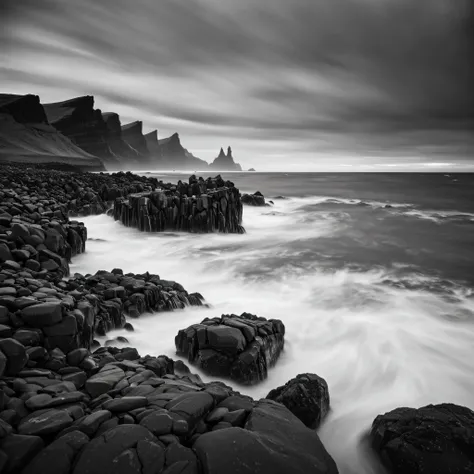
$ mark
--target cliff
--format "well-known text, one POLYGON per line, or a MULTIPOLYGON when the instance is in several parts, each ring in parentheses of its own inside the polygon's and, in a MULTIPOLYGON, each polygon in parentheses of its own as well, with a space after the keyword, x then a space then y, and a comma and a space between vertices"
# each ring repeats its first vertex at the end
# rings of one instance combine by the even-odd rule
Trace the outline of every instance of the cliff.
POLYGON ((228 147, 227 155, 225 154, 223 149, 221 147, 218 157, 208 166, 212 169, 222 171, 242 171, 241 164, 235 163, 233 158, 232 153, 231 147, 228 147))
POLYGON ((78 146, 87 152, 106 160, 115 158, 108 147, 107 138, 107 126, 103 118, 100 110, 94 108, 94 96, 83 96, 61 102, 44 104, 44 107, 49 123, 70 139, 78 146))
POLYGON ((121 127, 122 138, 131 148, 137 152, 141 159, 147 161, 149 156, 149 151, 147 147, 147 142, 142 132, 142 127, 143 125, 141 121, 134 121, 121 127))
POLYGON ((100 159, 88 153, 79 147, 49 123, 44 107, 41 105, 39 97, 34 95, 24 95, 0 94, 0 161, 43 163, 58 163, 76 166, 80 169, 95 170, 103 170, 104 166, 100 159))
POLYGON ((196 157, 182 146, 178 133, 176 133, 167 138, 161 139, 157 139, 157 132, 155 131, 147 135, 147 141, 150 143, 155 154, 152 157, 152 164, 158 168, 165 169, 196 170, 204 170, 208 168, 208 164, 207 162, 196 157))
POLYGON ((113 112, 101 113, 107 128, 106 140, 110 151, 119 162, 126 165, 133 164, 138 164, 141 158, 140 153, 129 145, 122 137, 122 128, 120 119, 118 114, 113 112))

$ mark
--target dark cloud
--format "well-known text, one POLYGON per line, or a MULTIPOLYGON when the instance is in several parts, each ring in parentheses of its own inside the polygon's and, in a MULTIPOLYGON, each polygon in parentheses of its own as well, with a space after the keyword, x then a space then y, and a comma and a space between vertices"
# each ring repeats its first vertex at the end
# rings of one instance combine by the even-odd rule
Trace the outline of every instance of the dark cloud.
POLYGON ((0 38, 7 46, 2 74, 8 83, 22 91, 27 87, 50 100, 62 100, 61 93, 95 94, 97 107, 118 109, 127 120, 143 119, 147 128, 158 127, 166 133, 177 130, 198 148, 214 148, 211 136, 224 137, 258 166, 258 157, 249 156, 252 149, 265 150, 284 148, 286 154, 303 150, 361 150, 386 156, 401 150, 435 150, 464 156, 474 144, 468 133, 474 128, 473 60, 474 56, 474 9, 472 0, 241 0, 109 0, 43 1, 8 0, 3 4, 5 28, 1 29, 0 38))

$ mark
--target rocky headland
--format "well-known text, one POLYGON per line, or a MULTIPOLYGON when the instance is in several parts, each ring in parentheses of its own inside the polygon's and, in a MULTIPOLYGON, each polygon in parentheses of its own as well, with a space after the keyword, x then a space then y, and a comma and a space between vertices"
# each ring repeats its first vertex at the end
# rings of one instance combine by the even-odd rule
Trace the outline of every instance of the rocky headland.
POLYGON ((32 95, 26 95, 0 94, 0 163, 2 167, 5 162, 32 163, 47 163, 56 162, 65 165, 74 166, 79 169, 92 171, 105 169, 103 162, 96 156, 92 155, 82 148, 72 139, 65 135, 50 123, 38 96, 32 95))
POLYGON ((210 166, 206 161, 195 156, 182 145, 179 134, 175 133, 168 137, 159 138, 157 130, 143 134, 143 122, 138 120, 122 125, 119 114, 112 112, 103 112, 95 106, 95 98, 89 95, 74 98, 60 102, 41 104, 39 96, 27 95, 0 94, 0 161, 7 162, 52 163, 72 165, 83 171, 136 169, 185 170, 191 172, 210 170, 227 171, 241 171, 241 166, 234 162, 230 146, 226 155, 221 148, 221 153, 210 166))
MULTIPOLYGON (((106 340, 108 331, 118 328, 133 332, 133 320, 143 314, 206 304, 203 295, 186 291, 179 283, 165 279, 166 275, 128 273, 125 268, 99 269, 93 274, 70 274, 69 262, 87 249, 87 229, 78 217, 106 213, 115 202, 137 195, 159 195, 160 210, 169 209, 166 203, 195 196, 187 205, 198 212, 198 197, 203 204, 203 195, 232 185, 218 177, 206 181, 192 176, 188 183, 168 183, 130 173, 83 173, 65 165, 63 170, 47 169, 40 165, 2 164, 0 171, 0 472, 7 474, 50 472, 54 474, 136 473, 239 474, 263 473, 290 474, 338 474, 337 466, 315 432, 330 411, 329 385, 315 374, 300 374, 282 386, 270 391, 265 399, 256 401, 221 382, 205 383, 182 362, 163 355, 140 355, 123 336, 106 340)), ((473 472, 474 464, 474 412, 451 403, 420 408, 399 408, 375 418, 368 439, 387 471, 396 474, 422 472, 428 474, 473 472)), ((246 314, 208 318, 179 332, 175 340, 177 352, 210 373, 244 383, 256 383, 264 378, 284 348, 284 322, 246 314)))

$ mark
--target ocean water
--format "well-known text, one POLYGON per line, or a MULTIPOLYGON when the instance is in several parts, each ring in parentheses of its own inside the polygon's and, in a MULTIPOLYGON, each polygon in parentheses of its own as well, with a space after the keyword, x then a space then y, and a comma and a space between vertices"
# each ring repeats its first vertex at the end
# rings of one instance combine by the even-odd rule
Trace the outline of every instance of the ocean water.
MULTIPOLYGON (((106 215, 83 218, 90 234, 86 253, 74 259, 71 272, 92 273, 100 269, 122 268, 127 272, 153 272, 182 283, 188 291, 200 291, 211 307, 148 315, 132 321, 136 331, 124 334, 140 353, 175 357, 174 338, 178 330, 209 316, 247 311, 264 317, 282 319, 287 329, 285 351, 266 381, 256 386, 235 388, 256 398, 264 397, 270 390, 302 372, 314 372, 325 378, 329 386, 332 410, 318 433, 342 474, 367 474, 380 472, 365 448, 364 437, 376 416, 400 406, 418 407, 431 403, 452 402, 474 408, 474 174, 406 174, 224 173, 224 178, 233 180, 243 192, 260 191, 275 204, 268 208, 244 208, 245 235, 146 234, 126 228, 106 215)), ((153 173, 167 182, 185 179, 188 175, 173 173, 153 173)))

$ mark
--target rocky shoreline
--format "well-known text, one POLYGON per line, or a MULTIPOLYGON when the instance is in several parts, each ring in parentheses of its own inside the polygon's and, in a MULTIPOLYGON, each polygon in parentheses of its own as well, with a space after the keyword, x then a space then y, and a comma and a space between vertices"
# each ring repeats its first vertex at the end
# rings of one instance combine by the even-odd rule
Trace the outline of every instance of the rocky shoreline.
MULTIPOLYGON (((148 198, 160 212, 188 204, 188 217, 211 208, 226 218, 224 227, 174 227, 181 230, 238 232, 242 222, 242 200, 238 190, 220 177, 204 180, 192 176, 188 183, 168 183, 130 173, 98 174, 53 170, 31 165, 4 165, 0 171, 0 472, 6 474, 47 472, 65 474, 126 473, 207 474, 294 473, 337 474, 338 468, 315 432, 331 409, 327 381, 314 374, 300 374, 259 401, 241 394, 222 382, 205 383, 181 361, 164 356, 140 355, 134 347, 114 347, 115 343, 127 344, 126 339, 110 340, 102 347, 96 338, 117 327, 133 331, 131 320, 146 312, 168 311, 205 304, 204 297, 158 275, 128 273, 119 268, 98 271, 93 275, 70 274, 69 262, 87 249, 87 228, 74 217, 118 212, 117 204, 148 198)), ((474 413, 467 408, 445 404, 415 409, 401 407, 375 419, 370 434, 372 447, 390 473, 462 473, 474 471, 474 413)), ((175 339, 177 351, 213 374, 251 384, 263 379, 284 348, 284 323, 244 313, 207 319, 180 332, 175 339)), ((133 205, 130 224, 140 229, 144 220, 133 205)), ((265 205, 264 197, 256 193, 248 203, 252 205, 265 205)), ((140 230, 164 230, 169 227, 145 228, 140 230)))

